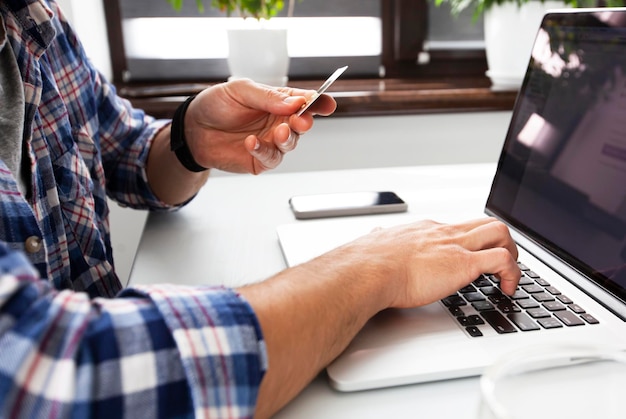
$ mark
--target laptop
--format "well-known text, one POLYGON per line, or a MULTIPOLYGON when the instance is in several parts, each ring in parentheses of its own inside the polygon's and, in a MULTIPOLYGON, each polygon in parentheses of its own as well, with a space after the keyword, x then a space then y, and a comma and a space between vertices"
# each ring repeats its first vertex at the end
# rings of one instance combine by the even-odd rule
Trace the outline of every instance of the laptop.
MULTIPOLYGON (((479 375, 500 356, 527 346, 546 344, 597 344, 626 348, 626 9, 559 9, 548 12, 542 21, 535 40, 528 68, 518 96, 486 203, 480 204, 486 214, 496 217, 508 225, 520 251, 519 262, 523 277, 515 296, 508 298, 499 291, 497 278, 486 273, 464 289, 429 306, 410 309, 387 309, 371 319, 346 349, 326 370, 331 385, 341 391, 353 391, 479 375)), ((284 257, 289 267, 304 262, 375 227, 407 221, 412 215, 386 215, 297 222, 279 226, 277 232, 284 257)), ((459 220, 473 218, 477 214, 463 214, 464 202, 459 202, 459 220)))

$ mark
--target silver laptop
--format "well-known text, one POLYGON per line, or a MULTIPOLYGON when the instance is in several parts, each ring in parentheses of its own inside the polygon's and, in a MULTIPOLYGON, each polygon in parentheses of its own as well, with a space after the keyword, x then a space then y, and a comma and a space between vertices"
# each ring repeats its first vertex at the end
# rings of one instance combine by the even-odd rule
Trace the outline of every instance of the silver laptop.
MULTIPOLYGON (((497 279, 486 273, 469 286, 440 301, 425 307, 387 310, 371 319, 349 346, 326 370, 331 383, 338 390, 351 391, 478 375, 501 355, 525 346, 547 343, 590 343, 626 347, 626 9, 576 9, 546 13, 539 29, 526 75, 519 94, 484 211, 509 225, 520 250, 519 264, 524 274, 516 295, 509 299, 499 291, 497 279)), ((292 266, 310 259, 377 226, 405 221, 407 217, 371 216, 288 224, 278 227, 279 242, 288 265, 292 266)))

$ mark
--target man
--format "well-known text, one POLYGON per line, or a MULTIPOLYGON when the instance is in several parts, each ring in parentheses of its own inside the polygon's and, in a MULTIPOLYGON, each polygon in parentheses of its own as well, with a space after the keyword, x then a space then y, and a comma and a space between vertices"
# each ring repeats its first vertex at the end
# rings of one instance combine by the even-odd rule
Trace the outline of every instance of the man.
POLYGON ((154 210, 174 210, 190 200, 207 180, 210 168, 256 173, 275 167, 296 145, 298 136, 312 127, 314 113, 324 115, 334 112, 335 102, 325 95, 302 117, 294 115, 313 91, 268 88, 245 80, 217 85, 187 100, 170 121, 157 121, 130 107, 89 63, 81 46, 53 0, 0 0, 0 287, 0 417, 269 417, 297 394, 325 366, 339 354, 369 318, 384 308, 416 306, 436 301, 467 284, 485 271, 499 275, 504 292, 512 293, 519 278, 516 249, 504 225, 489 218, 452 226, 425 222, 378 231, 260 283, 236 289, 162 285, 123 290, 114 270, 107 219, 106 194, 126 205, 154 210))

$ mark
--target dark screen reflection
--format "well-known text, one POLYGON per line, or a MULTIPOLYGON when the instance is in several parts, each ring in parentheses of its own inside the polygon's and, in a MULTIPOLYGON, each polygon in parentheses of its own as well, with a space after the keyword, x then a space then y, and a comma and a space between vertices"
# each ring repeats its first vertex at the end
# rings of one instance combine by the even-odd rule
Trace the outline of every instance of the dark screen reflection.
POLYGON ((626 302, 626 28, 625 13, 588 13, 547 16, 539 31, 524 84, 520 93, 500 164, 499 174, 495 179, 488 205, 489 209, 529 234, 577 268, 586 272, 626 302))

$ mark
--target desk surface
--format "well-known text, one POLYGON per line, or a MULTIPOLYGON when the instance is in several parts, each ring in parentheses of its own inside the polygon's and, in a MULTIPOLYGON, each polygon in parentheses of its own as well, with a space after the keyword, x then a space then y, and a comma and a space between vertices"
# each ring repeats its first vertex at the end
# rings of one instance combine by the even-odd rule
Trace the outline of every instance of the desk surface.
MULTIPOLYGON (((154 213, 149 215, 130 278, 131 284, 163 283, 240 285, 263 279, 285 268, 276 233, 276 226, 296 221, 289 209, 288 197, 301 194, 358 190, 394 190, 409 203, 409 217, 451 221, 460 203, 470 216, 481 216, 495 167, 492 163, 466 165, 409 167, 277 174, 266 174, 259 176, 225 176, 211 179, 192 203, 177 213, 154 213)), ((293 401, 278 414, 277 418, 378 418, 386 416, 395 418, 414 417, 468 419, 476 419, 480 398, 477 378, 471 378, 352 393, 341 393, 331 389, 322 373, 293 401)))

